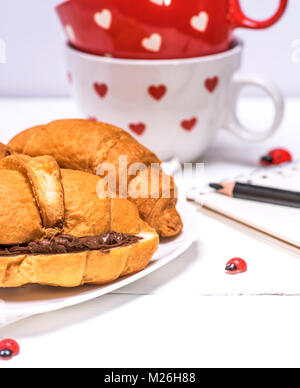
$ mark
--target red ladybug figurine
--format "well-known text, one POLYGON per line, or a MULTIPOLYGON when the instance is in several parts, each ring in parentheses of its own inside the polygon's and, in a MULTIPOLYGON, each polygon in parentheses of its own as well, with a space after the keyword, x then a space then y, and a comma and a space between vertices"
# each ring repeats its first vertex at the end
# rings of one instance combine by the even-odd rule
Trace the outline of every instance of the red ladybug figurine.
POLYGON ((269 154, 261 158, 261 164, 265 166, 275 165, 279 165, 283 163, 292 162, 293 159, 291 153, 285 149, 276 149, 271 151, 270 150, 269 154))
POLYGON ((244 259, 238 258, 233 258, 235 259, 231 259, 226 265, 226 272, 229 274, 237 274, 242 273, 247 271, 247 264, 244 259))
POLYGON ((17 342, 12 339, 5 339, 0 342, 0 359, 5 360, 9 360, 20 353, 20 348, 17 342))

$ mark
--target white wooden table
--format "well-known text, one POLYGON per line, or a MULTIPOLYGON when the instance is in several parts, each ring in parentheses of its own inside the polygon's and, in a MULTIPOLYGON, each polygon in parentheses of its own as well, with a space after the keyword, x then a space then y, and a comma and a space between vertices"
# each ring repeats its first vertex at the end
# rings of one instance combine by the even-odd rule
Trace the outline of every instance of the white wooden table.
MULTIPOLYGON (((164 268, 142 280, 115 293, 84 304, 60 311, 26 319, 0 330, 0 338, 11 337, 18 340, 22 349, 20 356, 7 363, 0 363, 0 367, 251 367, 300 366, 299 355, 300 297, 278 297, 271 294, 293 295, 288 285, 292 282, 297 292, 298 277, 300 282, 300 262, 295 257, 271 244, 265 244, 256 236, 238 231, 233 225, 203 215, 203 231, 198 240, 186 253, 164 268), (219 295, 217 285, 224 280, 224 263, 233 256, 244 256, 256 271, 258 290, 270 295, 250 296, 252 288, 247 286, 243 297, 219 295), (205 274, 213 279, 214 286, 206 294, 204 284, 205 274), (265 287, 268 272, 273 280, 272 288, 265 287)), ((286 118, 279 133, 269 142, 256 146, 242 143, 228 134, 221 132, 205 158, 207 175, 211 180, 250 171, 257 166, 257 161, 270 147, 286 146, 300 158, 300 129, 299 100, 289 100, 287 106, 286 118)), ((36 100, 0 100, 0 140, 6 142, 17 132, 27 127, 59 118, 79 117, 71 100, 42 99, 36 100)), ((241 111, 252 119, 252 124, 264 125, 270 110, 268 103, 263 100, 245 100, 241 106, 241 111)), ((229 294, 234 294, 250 280, 243 276, 227 278, 229 294)))

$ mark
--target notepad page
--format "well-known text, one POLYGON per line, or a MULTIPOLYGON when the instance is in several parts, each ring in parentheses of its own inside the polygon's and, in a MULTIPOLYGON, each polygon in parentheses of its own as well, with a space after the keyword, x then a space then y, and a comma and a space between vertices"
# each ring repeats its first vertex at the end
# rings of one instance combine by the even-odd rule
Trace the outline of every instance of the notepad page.
MULTIPOLYGON (((210 192, 203 194, 200 193, 195 200, 210 209, 241 222, 256 229, 260 230, 288 243, 292 244, 300 248, 300 209, 281 206, 231 198, 221 195, 215 192, 210 192)), ((256 170, 248 176, 236 177, 232 180, 237 180, 240 182, 287 190, 300 191, 300 162, 292 164, 286 165, 276 168, 269 168, 256 170)))

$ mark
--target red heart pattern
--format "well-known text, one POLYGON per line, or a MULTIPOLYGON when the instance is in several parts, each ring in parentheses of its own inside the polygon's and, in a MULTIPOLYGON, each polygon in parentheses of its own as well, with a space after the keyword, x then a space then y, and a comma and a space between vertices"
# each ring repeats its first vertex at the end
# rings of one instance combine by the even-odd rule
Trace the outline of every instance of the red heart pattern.
POLYGON ((183 120, 181 123, 182 128, 187 131, 191 131, 196 125, 198 121, 199 120, 195 117, 192 118, 188 120, 183 120))
MULTIPOLYGON (((162 84, 157 86, 153 85, 149 86, 148 91, 151 97, 158 101, 164 97, 167 92, 167 87, 162 84)), ((205 86, 207 90, 211 93, 213 93, 217 87, 219 83, 219 78, 220 77, 216 76, 212 78, 207 78, 205 81, 205 86)), ((140 136, 143 135, 146 130, 146 124, 142 123, 130 123, 129 127, 131 131, 140 136)), ((181 126, 184 130, 189 131, 193 130, 198 122, 198 118, 194 117, 193 118, 184 120, 181 122, 181 126)), ((101 83, 94 83, 94 88, 98 95, 102 98, 104 98, 108 92, 109 88, 105 83, 99 84, 101 83)), ((89 120, 95 120, 92 116, 89 120)))
POLYGON ((205 81, 205 86, 207 90, 211 93, 213 93, 217 87, 219 82, 219 77, 216 76, 212 78, 207 78, 205 81))
POLYGON ((103 98, 107 95, 108 91, 108 86, 104 83, 94 83, 94 89, 98 95, 102 98, 103 98))
POLYGON ((144 123, 140 123, 134 124, 133 123, 129 125, 129 128, 136 134, 140 136, 144 133, 146 129, 146 125, 144 123))
POLYGON ((154 99, 159 101, 160 100, 164 97, 167 91, 167 87, 164 85, 155 86, 153 85, 148 88, 148 91, 151 97, 155 98, 154 99))

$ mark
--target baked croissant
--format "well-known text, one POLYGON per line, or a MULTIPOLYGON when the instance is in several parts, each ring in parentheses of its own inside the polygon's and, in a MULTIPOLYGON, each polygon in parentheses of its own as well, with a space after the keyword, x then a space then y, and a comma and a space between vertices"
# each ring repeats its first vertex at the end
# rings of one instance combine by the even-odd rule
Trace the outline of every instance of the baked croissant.
POLYGON ((0 160, 10 155, 11 155, 11 153, 8 147, 2 143, 0 143, 0 160))
MULTIPOLYGON (((177 196, 177 191, 172 178, 166 176, 160 169, 160 161, 157 156, 137 142, 133 137, 126 132, 116 127, 107 124, 94 122, 87 120, 62 120, 31 128, 21 133, 11 140, 8 146, 12 151, 34 157, 45 155, 50 155, 54 157, 62 168, 74 169, 96 174, 98 166, 104 163, 112 163, 119 172, 119 156, 124 154, 127 158, 128 167, 136 163, 143 163, 149 173, 152 162, 158 165, 160 179, 159 184, 158 195, 154 198, 148 195, 147 198, 141 197, 132 197, 128 193, 128 198, 136 204, 140 212, 140 216, 162 236, 167 237, 175 236, 182 231, 183 226, 180 216, 176 210, 177 196), (162 183, 168 177, 170 181, 169 195, 164 195, 162 183)), ((146 185, 150 175, 138 173, 134 176, 128 176, 129 186, 133 188, 136 184, 146 185)), ((151 188, 148 184, 148 194, 151 188)))
POLYGON ((136 206, 125 198, 99 198, 96 191, 100 178, 94 175, 74 170, 60 169, 55 159, 50 156, 34 158, 24 155, 12 155, 0 160, 0 287, 17 287, 27 284, 37 284, 68 287, 73 287, 85 284, 105 284, 118 278, 141 270, 146 267, 158 247, 159 239, 154 229, 140 219, 136 206))

